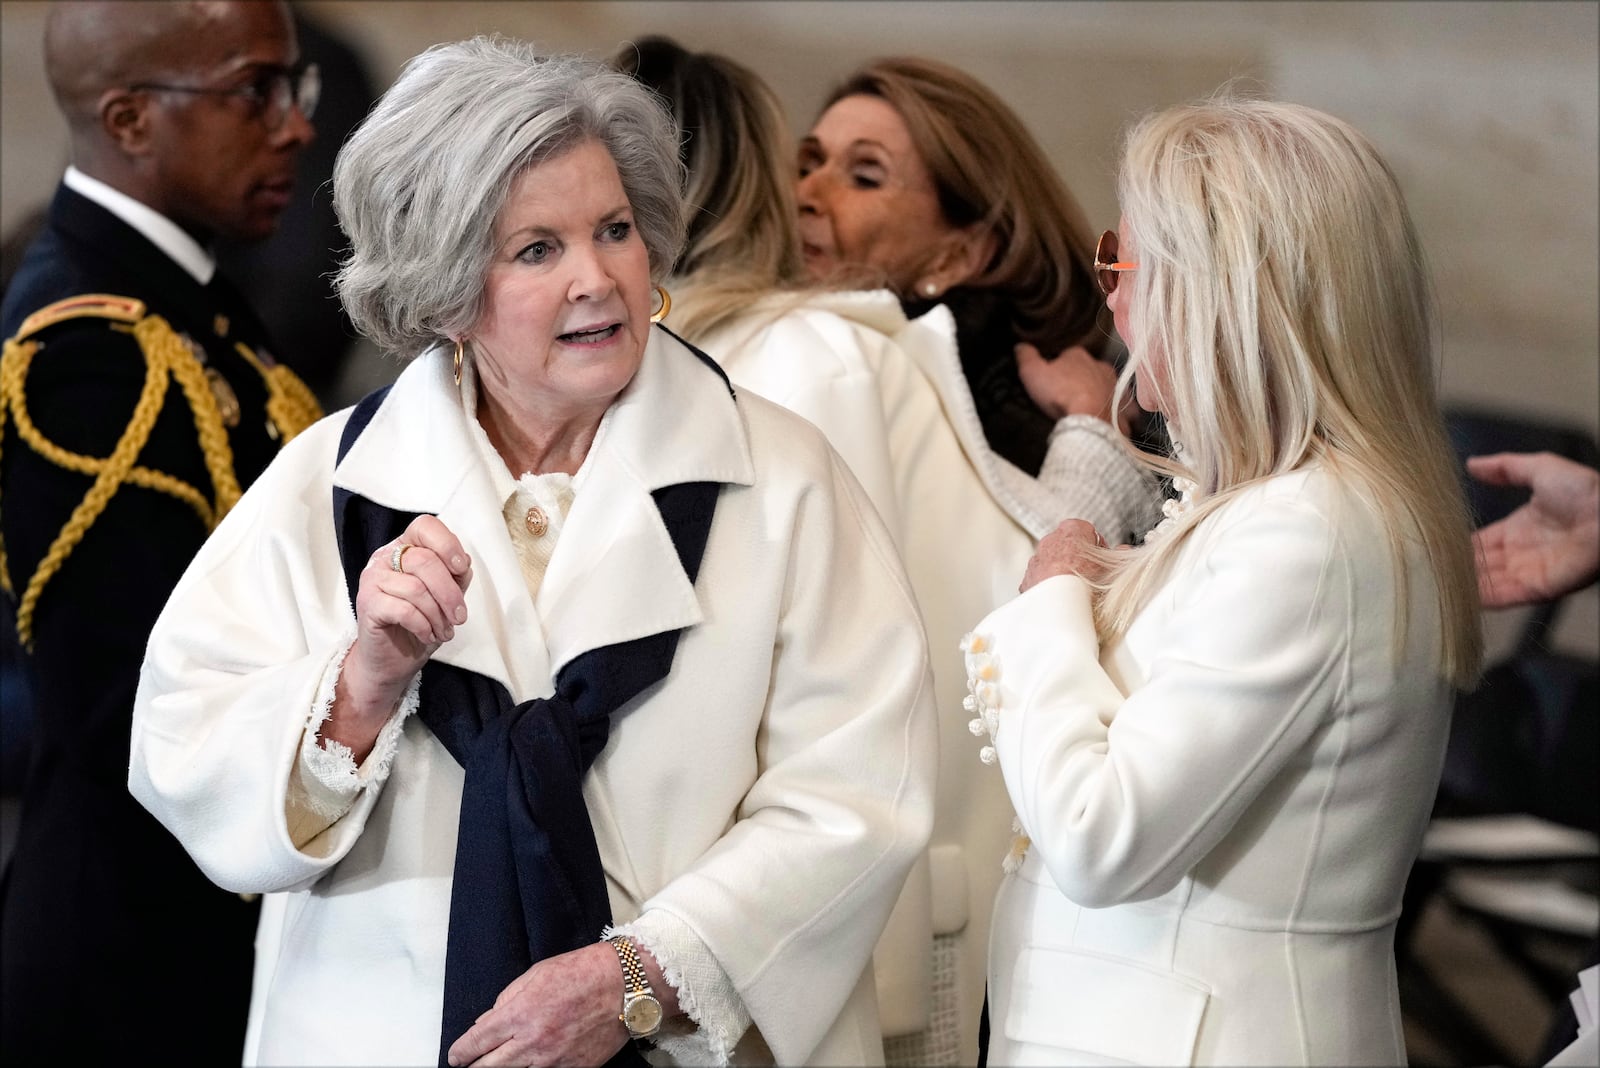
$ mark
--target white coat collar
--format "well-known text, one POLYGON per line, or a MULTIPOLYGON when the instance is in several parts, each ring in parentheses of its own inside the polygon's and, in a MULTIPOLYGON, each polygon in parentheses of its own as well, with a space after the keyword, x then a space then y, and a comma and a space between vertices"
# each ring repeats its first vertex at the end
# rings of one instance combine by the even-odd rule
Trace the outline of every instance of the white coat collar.
MULTIPOLYGON (((826 311, 890 337, 895 337, 908 326, 908 320, 898 297, 886 289, 871 290, 817 290, 807 291, 804 307, 826 311)), ((781 309, 785 306, 787 294, 773 299, 773 305, 781 309)))
POLYGON ((989 446, 962 366, 954 317, 948 306, 940 303, 906 325, 894 338, 932 384, 959 443, 990 494, 1005 513, 1034 539, 1042 538, 1056 523, 1017 489, 1037 485, 1033 479, 999 455, 989 446))
POLYGON ((462 542, 473 561, 474 580, 467 593, 468 621, 435 655, 436 659, 495 678, 519 700, 549 694, 554 675, 571 659, 591 649, 700 622, 701 608, 650 493, 659 488, 693 480, 752 485, 755 473, 742 418, 722 376, 664 330, 652 330, 640 369, 612 406, 606 434, 598 442, 535 601, 530 597, 504 523, 495 481, 477 456, 454 381, 450 351, 435 347, 407 367, 335 472, 336 484, 390 509, 434 513, 462 542))

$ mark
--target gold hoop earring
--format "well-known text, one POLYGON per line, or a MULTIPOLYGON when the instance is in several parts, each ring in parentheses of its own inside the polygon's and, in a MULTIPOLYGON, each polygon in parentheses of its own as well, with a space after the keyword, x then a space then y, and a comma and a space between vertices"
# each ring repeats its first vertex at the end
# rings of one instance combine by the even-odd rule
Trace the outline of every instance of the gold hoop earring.
POLYGON ((669 292, 663 287, 658 285, 654 287, 661 300, 661 307, 649 317, 652 324, 661 322, 669 313, 672 303, 669 292))
POLYGON ((456 339, 453 361, 453 375, 455 384, 459 387, 462 381, 462 372, 464 356, 464 342, 460 339, 456 339))

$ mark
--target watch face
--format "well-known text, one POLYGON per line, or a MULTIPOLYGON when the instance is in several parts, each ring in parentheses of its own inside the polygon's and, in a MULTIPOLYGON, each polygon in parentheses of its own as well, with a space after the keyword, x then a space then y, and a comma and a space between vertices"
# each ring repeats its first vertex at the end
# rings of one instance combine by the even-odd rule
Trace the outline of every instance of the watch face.
POLYGON ((643 1037, 656 1033, 662 1021, 663 1012, 660 1004, 656 998, 645 993, 629 999, 624 1009, 624 1022, 631 1035, 643 1037))

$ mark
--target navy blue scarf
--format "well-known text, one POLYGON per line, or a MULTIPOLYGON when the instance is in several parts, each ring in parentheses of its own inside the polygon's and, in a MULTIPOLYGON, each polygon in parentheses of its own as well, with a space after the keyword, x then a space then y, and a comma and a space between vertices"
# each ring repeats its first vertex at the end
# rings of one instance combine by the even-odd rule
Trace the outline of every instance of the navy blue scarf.
MULTIPOLYGON (((516 703, 501 683, 480 674, 431 660, 422 668, 419 717, 465 770, 449 921, 439 1064, 443 1068, 447 1050, 515 979, 540 960, 594 943, 611 919, 602 863, 581 789, 585 774, 606 743, 612 713, 669 673, 679 634, 674 630, 588 651, 560 670, 552 697, 516 703)), ((336 535, 352 605, 362 569, 377 548, 398 539, 417 514, 394 511, 335 485, 333 492, 336 535)), ((719 484, 699 481, 661 488, 652 495, 691 584, 696 578, 714 513, 719 484)), ((339 444, 340 461, 385 399, 387 387, 364 398, 353 411, 339 444)), ((645 1063, 630 1042, 608 1064, 637 1068, 645 1063)))

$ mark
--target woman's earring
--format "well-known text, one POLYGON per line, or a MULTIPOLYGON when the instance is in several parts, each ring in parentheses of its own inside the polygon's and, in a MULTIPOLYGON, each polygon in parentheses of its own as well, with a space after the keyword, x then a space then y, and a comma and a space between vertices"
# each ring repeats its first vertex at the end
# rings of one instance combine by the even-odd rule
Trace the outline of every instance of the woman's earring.
POLYGON ((939 286, 933 281, 924 282, 921 288, 923 294, 926 298, 931 299, 936 298, 939 294, 939 286))
POLYGON ((660 308, 649 317, 652 324, 661 322, 669 313, 672 301, 668 292, 664 287, 658 285, 654 287, 661 300, 660 308))
POLYGON ((464 354, 464 342, 460 339, 456 339, 453 363, 453 373, 455 384, 459 387, 462 381, 462 373, 464 354))

